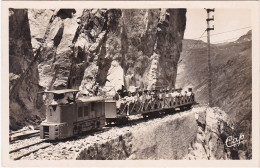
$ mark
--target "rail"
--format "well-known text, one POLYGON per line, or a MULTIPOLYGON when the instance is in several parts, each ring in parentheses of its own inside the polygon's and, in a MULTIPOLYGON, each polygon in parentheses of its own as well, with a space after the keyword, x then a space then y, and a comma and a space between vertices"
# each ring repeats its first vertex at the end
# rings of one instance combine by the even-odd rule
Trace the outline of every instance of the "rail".
POLYGON ((46 140, 40 140, 40 141, 33 143, 31 143, 31 144, 16 148, 17 149, 13 149, 9 151, 10 157, 10 158, 14 160, 18 160, 24 157, 36 152, 37 151, 41 149, 44 149, 52 145, 51 143, 44 143, 48 141, 46 140))

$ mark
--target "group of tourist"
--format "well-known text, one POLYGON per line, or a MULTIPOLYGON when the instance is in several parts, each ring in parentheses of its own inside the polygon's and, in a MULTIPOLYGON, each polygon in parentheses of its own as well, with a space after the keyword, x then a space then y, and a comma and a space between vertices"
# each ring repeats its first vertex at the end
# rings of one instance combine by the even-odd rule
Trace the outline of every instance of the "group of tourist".
POLYGON ((190 96, 194 93, 192 93, 192 89, 189 89, 188 92, 181 89, 174 89, 170 90, 147 90, 132 92, 124 90, 118 90, 113 99, 116 100, 121 100, 129 102, 141 101, 141 102, 145 101, 154 100, 163 100, 163 98, 168 97, 177 97, 190 96))

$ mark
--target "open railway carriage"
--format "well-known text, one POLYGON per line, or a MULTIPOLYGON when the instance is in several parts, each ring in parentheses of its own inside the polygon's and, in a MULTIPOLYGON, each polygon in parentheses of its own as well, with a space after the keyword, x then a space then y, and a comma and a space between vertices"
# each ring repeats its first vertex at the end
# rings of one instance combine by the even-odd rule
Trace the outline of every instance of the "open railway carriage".
POLYGON ((41 123, 40 130, 40 137, 43 139, 51 139, 49 140, 63 139, 74 136, 86 131, 98 129, 103 128, 105 123, 105 118, 104 99, 101 97, 82 97, 76 99, 76 95, 79 90, 67 89, 63 90, 58 90, 41 92, 47 94, 50 101, 46 107, 46 120, 41 123))
POLYGON ((100 129, 104 127, 106 122, 108 125, 112 123, 124 123, 128 121, 128 116, 133 115, 140 114, 144 117, 155 116, 169 112, 173 112, 177 109, 183 110, 184 109, 189 109, 195 102, 194 95, 191 88, 186 92, 180 92, 183 90, 179 89, 171 91, 162 91, 156 90, 150 91, 143 91, 134 93, 126 92, 127 94, 122 93, 121 96, 115 95, 114 99, 105 99, 97 96, 93 97, 76 97, 78 90, 68 89, 64 90, 59 90, 40 92, 46 94, 49 101, 46 106, 46 120, 41 123, 40 130, 40 137, 43 139, 55 140, 59 139, 63 139, 81 134, 83 132, 100 129))
POLYGON ((123 123, 127 122, 129 114, 130 115, 142 114, 143 117, 157 116, 157 115, 169 112, 173 112, 177 109, 182 110, 191 108, 192 105, 195 104, 195 97, 193 92, 190 87, 187 92, 183 92, 182 89, 176 89, 172 91, 162 91, 156 90, 150 91, 146 90, 138 93, 133 96, 125 96, 130 94, 122 94, 123 96, 115 96, 114 100, 110 100, 105 102, 106 110, 105 114, 106 116, 106 120, 107 124, 116 123, 123 123))

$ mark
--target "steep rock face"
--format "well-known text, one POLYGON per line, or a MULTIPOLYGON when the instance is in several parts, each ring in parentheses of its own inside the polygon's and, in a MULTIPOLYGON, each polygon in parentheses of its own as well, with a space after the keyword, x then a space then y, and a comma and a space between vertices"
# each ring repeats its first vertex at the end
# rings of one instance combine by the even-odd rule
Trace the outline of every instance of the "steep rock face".
POLYGON ((10 9, 9 12, 9 66, 10 100, 9 108, 10 112, 10 129, 17 129, 22 126, 30 124, 32 120, 37 123, 41 122, 39 117, 44 115, 37 110, 42 106, 42 101, 41 97, 37 93, 40 88, 38 84, 39 78, 38 70, 37 66, 38 66, 36 59, 34 57, 31 43, 31 39, 29 23, 27 14, 28 14, 27 10, 21 9, 10 9))
MULTIPOLYGON (((185 29, 186 21, 186 9, 86 9, 82 10, 68 9, 45 10, 39 9, 29 9, 28 12, 10 16, 10 80, 11 86, 14 80, 18 78, 20 74, 25 71, 31 79, 20 81, 27 82, 25 86, 33 90, 28 95, 26 89, 22 89, 24 96, 32 97, 32 105, 28 108, 21 107, 19 111, 30 114, 35 112, 37 114, 39 109, 41 108, 42 100, 38 99, 36 94, 39 89, 44 90, 71 88, 79 89, 82 93, 93 94, 93 90, 98 86, 103 93, 113 94, 124 85, 127 89, 136 87, 150 89, 156 85, 166 85, 170 87, 174 86, 177 71, 176 66, 181 50, 183 34, 185 29), (13 39, 21 39, 21 41, 16 41, 13 39), (36 99, 39 106, 36 107, 36 99), (28 53, 23 55, 22 51, 28 53), (31 64, 29 70, 27 65, 31 64), (24 56, 20 57, 19 54, 24 56)), ((18 96, 14 96, 9 100, 13 101, 18 96)), ((14 12, 20 11, 15 9, 14 12)), ((29 103, 25 103, 25 107, 29 103)))
MULTIPOLYGON (((236 151, 244 151, 246 158, 251 158, 251 152, 252 112, 252 55, 251 32, 251 31, 241 37, 236 41, 228 43, 211 45, 212 79, 212 93, 214 106, 222 107, 231 118, 235 124, 234 135, 238 136, 242 133, 248 141, 248 143, 245 149, 239 149, 236 151)), ((190 40, 183 40, 183 49, 184 49, 180 58, 180 63, 178 66, 178 72, 176 86, 180 87, 186 84, 186 86, 192 87, 196 95, 196 98, 199 103, 208 103, 207 72, 207 48, 206 43, 200 41, 190 40), (194 46, 192 48, 188 46, 194 46)))
POLYGON ((28 9, 28 15, 30 28, 31 40, 32 45, 34 53, 36 53, 37 49, 39 49, 40 46, 43 41, 47 27, 48 27, 49 23, 50 20, 55 11, 56 10, 49 9, 51 10, 45 9, 28 9))
MULTIPOLYGON (((73 15, 77 12, 73 9, 69 9, 65 10, 55 10, 51 16, 49 20, 42 38, 41 39, 42 43, 39 44, 41 45, 40 52, 40 56, 38 70, 39 68, 39 74, 40 80, 39 84, 43 87, 47 89, 53 89, 66 88, 68 78, 70 71, 71 65, 70 56, 72 51, 70 47, 71 45, 71 41, 73 40, 75 32, 77 28, 77 20, 73 15)), ((31 23, 31 27, 35 28, 38 27, 35 20, 31 23)), ((43 20, 38 19, 38 22, 43 20)))
MULTIPOLYGON (((150 88, 154 85, 165 85, 172 87, 175 83, 177 63, 182 46, 182 40, 186 22, 185 9, 122 9, 86 9, 78 13, 78 10, 72 11, 69 15, 65 12, 53 11, 52 18, 46 29, 45 35, 45 39, 42 43, 41 60, 39 65, 40 85, 48 89, 75 88, 88 93, 92 92, 95 85, 105 87, 108 92, 120 89, 123 84, 128 88, 132 86, 143 88, 150 88), (118 74, 117 70, 124 72, 118 74), (115 79, 119 80, 118 84, 115 79)), ((45 12, 35 10, 31 13, 45 13, 39 16, 43 18, 49 17, 50 10, 45 12)), ((41 19, 38 22, 32 18, 31 27, 37 27, 41 19)))

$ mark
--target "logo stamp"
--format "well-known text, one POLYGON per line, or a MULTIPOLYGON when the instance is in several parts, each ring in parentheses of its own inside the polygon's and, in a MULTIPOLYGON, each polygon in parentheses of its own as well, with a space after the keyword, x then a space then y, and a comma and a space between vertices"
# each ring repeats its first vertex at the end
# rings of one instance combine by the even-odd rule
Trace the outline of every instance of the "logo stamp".
POLYGON ((242 142, 244 141, 244 134, 241 133, 239 136, 240 137, 231 136, 227 137, 226 141, 225 142, 226 146, 229 147, 238 147, 241 143, 242 142))

